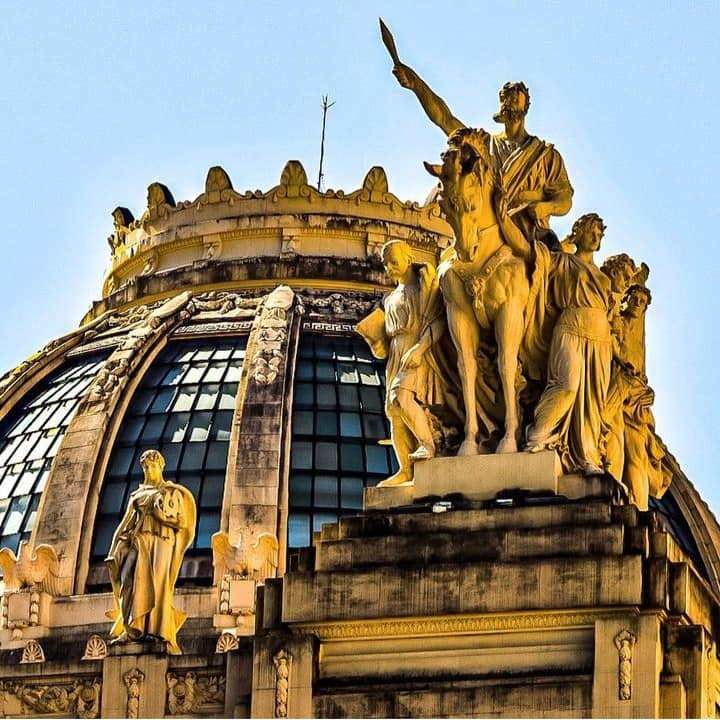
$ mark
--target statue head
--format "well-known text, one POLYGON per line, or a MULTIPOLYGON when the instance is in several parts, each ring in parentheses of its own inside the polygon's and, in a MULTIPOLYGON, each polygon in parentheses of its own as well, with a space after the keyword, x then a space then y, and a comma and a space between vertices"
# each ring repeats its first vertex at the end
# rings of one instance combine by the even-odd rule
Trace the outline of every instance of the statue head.
POLYGON ((408 243, 402 240, 391 240, 384 244, 381 249, 381 257, 387 273, 392 280, 396 282, 400 281, 411 265, 414 259, 412 250, 408 243))
POLYGON ((586 251, 594 252, 598 250, 606 227, 602 219, 597 213, 587 213, 576 220, 573 226, 568 240, 576 246, 578 251, 586 251))
POLYGON ((631 257, 625 253, 621 253, 607 258, 603 264, 601 269, 610 279, 613 292, 622 293, 626 291, 636 274, 637 270, 635 263, 631 257))
POLYGON ((511 120, 523 118, 527 114, 530 104, 530 95, 527 86, 522 82, 506 82, 499 92, 500 107, 499 110, 493 117, 496 122, 503 123, 511 120))
POLYGON ((649 289, 642 285, 638 284, 633 284, 628 288, 624 298, 624 314, 628 315, 633 318, 638 318, 642 316, 651 302, 651 293, 649 289))
POLYGON ((159 450, 151 449, 144 452, 140 458, 140 463, 144 473, 144 480, 146 484, 160 484, 163 480, 163 472, 165 465, 165 461, 159 450))

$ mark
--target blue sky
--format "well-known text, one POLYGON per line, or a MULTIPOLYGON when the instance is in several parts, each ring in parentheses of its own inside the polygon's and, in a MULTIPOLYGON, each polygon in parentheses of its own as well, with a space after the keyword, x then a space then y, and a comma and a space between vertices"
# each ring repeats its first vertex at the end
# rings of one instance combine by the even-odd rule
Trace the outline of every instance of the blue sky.
POLYGON ((397 85, 376 25, 381 14, 395 34, 401 57, 418 71, 465 123, 492 129, 498 89, 506 80, 524 80, 532 93, 528 130, 554 143, 564 157, 575 194, 572 212, 553 226, 562 235, 582 212, 598 211, 609 226, 600 257, 622 251, 649 264, 653 301, 648 314, 648 375, 656 393, 655 413, 659 432, 714 509, 720 512, 720 489, 713 479, 720 414, 717 355, 720 206, 716 194, 720 147, 716 137, 719 5, 715 2, 505 2, 501 3, 371 2, 358 3, 210 2, 4 3, 0 11, 0 82, 4 100, 0 123, 0 197, 5 212, 1 230, 0 299, 4 308, 0 371, 8 369, 53 338, 73 329, 100 290, 107 259, 112 208, 122 204, 141 215, 148 183, 167 183, 177 200, 192 199, 202 191, 207 168, 220 163, 240 190, 273 187, 287 159, 300 159, 312 180, 317 176, 322 94, 337 102, 327 119, 326 187, 356 190, 370 166, 384 165, 393 192, 403 199, 422 200, 433 186, 421 160, 436 160, 445 143, 441 132, 428 122, 412 95, 397 85))

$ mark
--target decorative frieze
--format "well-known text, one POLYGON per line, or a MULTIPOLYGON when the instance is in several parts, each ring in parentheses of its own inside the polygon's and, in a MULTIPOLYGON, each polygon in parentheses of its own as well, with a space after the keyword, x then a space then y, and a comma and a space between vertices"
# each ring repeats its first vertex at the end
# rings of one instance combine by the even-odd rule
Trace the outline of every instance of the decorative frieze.
POLYGON ((98 677, 47 684, 36 684, 36 681, 18 682, 7 681, 0 684, 0 690, 4 696, 1 710, 4 716, 22 716, 45 715, 73 717, 84 719, 92 719, 100 716, 102 680, 98 677))
POLYGON ((217 716, 224 706, 225 698, 225 676, 218 674, 205 674, 195 671, 190 671, 183 673, 168 672, 166 676, 167 694, 167 714, 172 715, 192 715, 217 716))

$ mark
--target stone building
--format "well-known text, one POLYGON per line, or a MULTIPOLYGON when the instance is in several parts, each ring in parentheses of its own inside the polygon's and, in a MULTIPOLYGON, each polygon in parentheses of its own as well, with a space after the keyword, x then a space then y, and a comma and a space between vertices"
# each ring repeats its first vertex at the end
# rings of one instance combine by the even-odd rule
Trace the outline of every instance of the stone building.
POLYGON ((3 716, 102 717, 231 717, 543 716, 714 717, 720 708, 720 667, 717 650, 720 598, 720 527, 670 454, 665 461, 674 478, 669 492, 644 513, 625 503, 611 480, 560 476, 540 458, 519 466, 519 473, 550 473, 555 489, 541 496, 502 492, 493 497, 413 497, 401 488, 364 491, 392 472, 395 464, 383 410, 384 368, 353 329, 389 288, 378 250, 388 239, 405 239, 420 260, 436 262, 451 235, 435 204, 403 202, 390 193, 384 170, 375 166, 354 192, 314 190, 299 162, 290 161, 277 186, 266 192, 236 192, 222 168, 210 169, 202 195, 180 203, 158 182, 148 188, 148 207, 137 221, 126 208, 116 208, 111 261, 101 296, 75 331, 50 343, 0 380, 0 545, 4 582, 0 618, 0 699, 3 716), (108 643, 113 596, 104 559, 130 493, 143 480, 138 457, 150 447, 163 452, 166 476, 190 489, 197 502, 197 532, 181 568, 174 604, 189 616, 178 637, 184 654, 168 655, 160 642, 108 643))

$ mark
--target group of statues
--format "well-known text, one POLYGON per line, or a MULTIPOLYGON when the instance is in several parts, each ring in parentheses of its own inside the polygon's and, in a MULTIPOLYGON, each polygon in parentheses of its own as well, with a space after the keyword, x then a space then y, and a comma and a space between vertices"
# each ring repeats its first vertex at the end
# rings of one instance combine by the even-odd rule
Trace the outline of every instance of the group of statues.
POLYGON ((414 261, 411 248, 402 240, 391 240, 382 249, 383 264, 396 286, 377 310, 357 326, 377 357, 387 357, 387 413, 400 470, 381 485, 412 483, 414 463, 437 455, 557 451, 565 471, 591 476, 609 474, 624 487, 632 504, 647 510, 649 496, 661 497, 672 477, 663 467, 664 446, 655 434, 652 411, 653 394, 645 374, 644 315, 650 300, 647 265, 638 267, 626 253, 611 257, 599 268, 595 260, 606 228, 600 216, 591 212, 576 220, 569 236, 560 242, 550 227, 549 218, 570 212, 573 192, 561 155, 552 145, 528 133, 524 125, 531 98, 524 83, 507 83, 500 91, 500 108, 493 119, 505 127, 498 135, 466 126, 411 68, 401 62, 389 31, 382 25, 383 39, 394 61, 393 72, 401 85, 413 91, 429 118, 449 136, 441 165, 424 165, 440 182, 437 200, 454 234, 454 244, 440 256, 438 267, 414 261))
MULTIPOLYGON (((378 358, 387 358, 386 410, 400 470, 380 485, 398 485, 413 482, 413 464, 439 455, 557 451, 566 471, 588 475, 609 474, 625 488, 630 502, 646 510, 649 496, 661 497, 672 477, 663 467, 665 448, 655 434, 651 408, 654 396, 645 376, 644 315, 652 297, 645 285, 649 270, 624 254, 609 257, 600 268, 595 261, 606 226, 595 212, 581 216, 561 243, 550 227, 549 218, 570 212, 573 192, 560 154, 553 146, 526 132, 525 119, 531 101, 524 83, 508 83, 500 90, 500 108, 494 119, 505 127, 497 136, 464 125, 412 69, 400 62, 390 33, 383 25, 383 38, 395 64, 393 72, 402 86, 413 91, 430 119, 449 136, 441 164, 425 166, 440 182, 438 202, 455 235, 454 245, 441 255, 438 267, 416 262, 409 244, 393 239, 381 249, 386 272, 396 285, 378 309, 356 326, 378 358)), ((140 459, 145 481, 132 493, 106 559, 115 598, 111 634, 118 643, 154 637, 165 642, 169 653, 180 653, 176 636, 186 616, 173 606, 173 593, 185 552, 195 538, 196 504, 188 489, 163 479, 164 460, 157 450, 147 450, 140 459)), ((118 213, 116 226, 127 224, 128 218, 118 213)))

